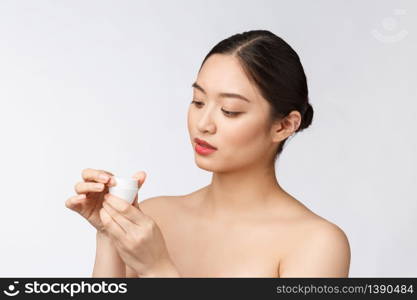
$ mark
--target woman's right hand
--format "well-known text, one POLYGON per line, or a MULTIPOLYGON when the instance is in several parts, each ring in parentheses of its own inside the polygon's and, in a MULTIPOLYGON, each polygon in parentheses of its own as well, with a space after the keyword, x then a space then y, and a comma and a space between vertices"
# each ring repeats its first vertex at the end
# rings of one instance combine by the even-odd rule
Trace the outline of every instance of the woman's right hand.
POLYGON ((115 185, 115 181, 112 173, 102 170, 97 170, 88 168, 82 171, 82 175, 83 181, 77 183, 74 187, 74 191, 78 194, 69 198, 65 203, 66 207, 78 213, 82 216, 101 233, 103 230, 103 225, 99 213, 100 209, 103 207, 104 195, 108 193, 109 187, 115 185))

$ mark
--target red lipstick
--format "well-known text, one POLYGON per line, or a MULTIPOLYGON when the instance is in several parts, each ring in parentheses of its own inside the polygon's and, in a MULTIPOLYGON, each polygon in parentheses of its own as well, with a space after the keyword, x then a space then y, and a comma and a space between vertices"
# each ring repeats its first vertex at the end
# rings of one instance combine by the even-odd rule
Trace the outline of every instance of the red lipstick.
POLYGON ((195 145, 195 151, 200 154, 203 155, 207 155, 212 153, 218 149, 207 142, 201 139, 195 138, 194 140, 196 144, 195 145))

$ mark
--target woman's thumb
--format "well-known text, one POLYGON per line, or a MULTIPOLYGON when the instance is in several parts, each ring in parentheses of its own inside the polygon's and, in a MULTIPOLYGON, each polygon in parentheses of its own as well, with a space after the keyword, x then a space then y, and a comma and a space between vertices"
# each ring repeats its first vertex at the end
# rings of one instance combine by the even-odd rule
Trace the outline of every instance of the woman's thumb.
POLYGON ((136 173, 131 177, 134 179, 138 180, 139 189, 142 186, 147 176, 147 175, 144 171, 140 171, 136 173))
MULTIPOLYGON (((138 183, 139 189, 142 186, 146 178, 146 173, 144 171, 140 171, 136 173, 131 177, 139 182, 138 183)), ((133 204, 133 206, 139 208, 138 201, 138 194, 136 194, 133 204)))

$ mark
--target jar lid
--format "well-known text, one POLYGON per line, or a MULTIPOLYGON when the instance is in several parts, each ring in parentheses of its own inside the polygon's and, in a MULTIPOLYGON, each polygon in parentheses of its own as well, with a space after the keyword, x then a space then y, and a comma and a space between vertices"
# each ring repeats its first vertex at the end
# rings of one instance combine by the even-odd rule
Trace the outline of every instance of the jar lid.
POLYGON ((116 183, 116 187, 127 189, 138 189, 138 181, 132 178, 120 177, 115 176, 113 177, 116 183))

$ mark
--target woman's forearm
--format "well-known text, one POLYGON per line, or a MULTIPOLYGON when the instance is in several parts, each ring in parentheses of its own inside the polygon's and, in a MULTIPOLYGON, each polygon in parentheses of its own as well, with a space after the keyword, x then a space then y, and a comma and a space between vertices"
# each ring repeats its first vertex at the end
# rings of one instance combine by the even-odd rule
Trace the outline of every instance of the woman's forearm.
POLYGON ((127 265, 126 266, 126 278, 136 278, 140 277, 135 270, 127 265))
POLYGON ((171 259, 166 259, 168 260, 160 261, 159 264, 155 265, 153 269, 145 271, 144 274, 141 274, 140 277, 174 277, 178 278, 182 277, 174 263, 173 263, 171 259))
POLYGON ((96 254, 93 272, 92 277, 126 277, 126 266, 124 262, 120 257, 117 251, 110 238, 109 238, 103 233, 97 231, 96 236, 96 254))
POLYGON ((96 236, 96 254, 94 267, 92 277, 118 277, 122 278, 127 277, 181 277, 175 266, 171 261, 163 262, 157 265, 155 269, 139 276, 135 270, 124 263, 124 262, 120 257, 111 239, 104 234, 97 231, 96 236))

